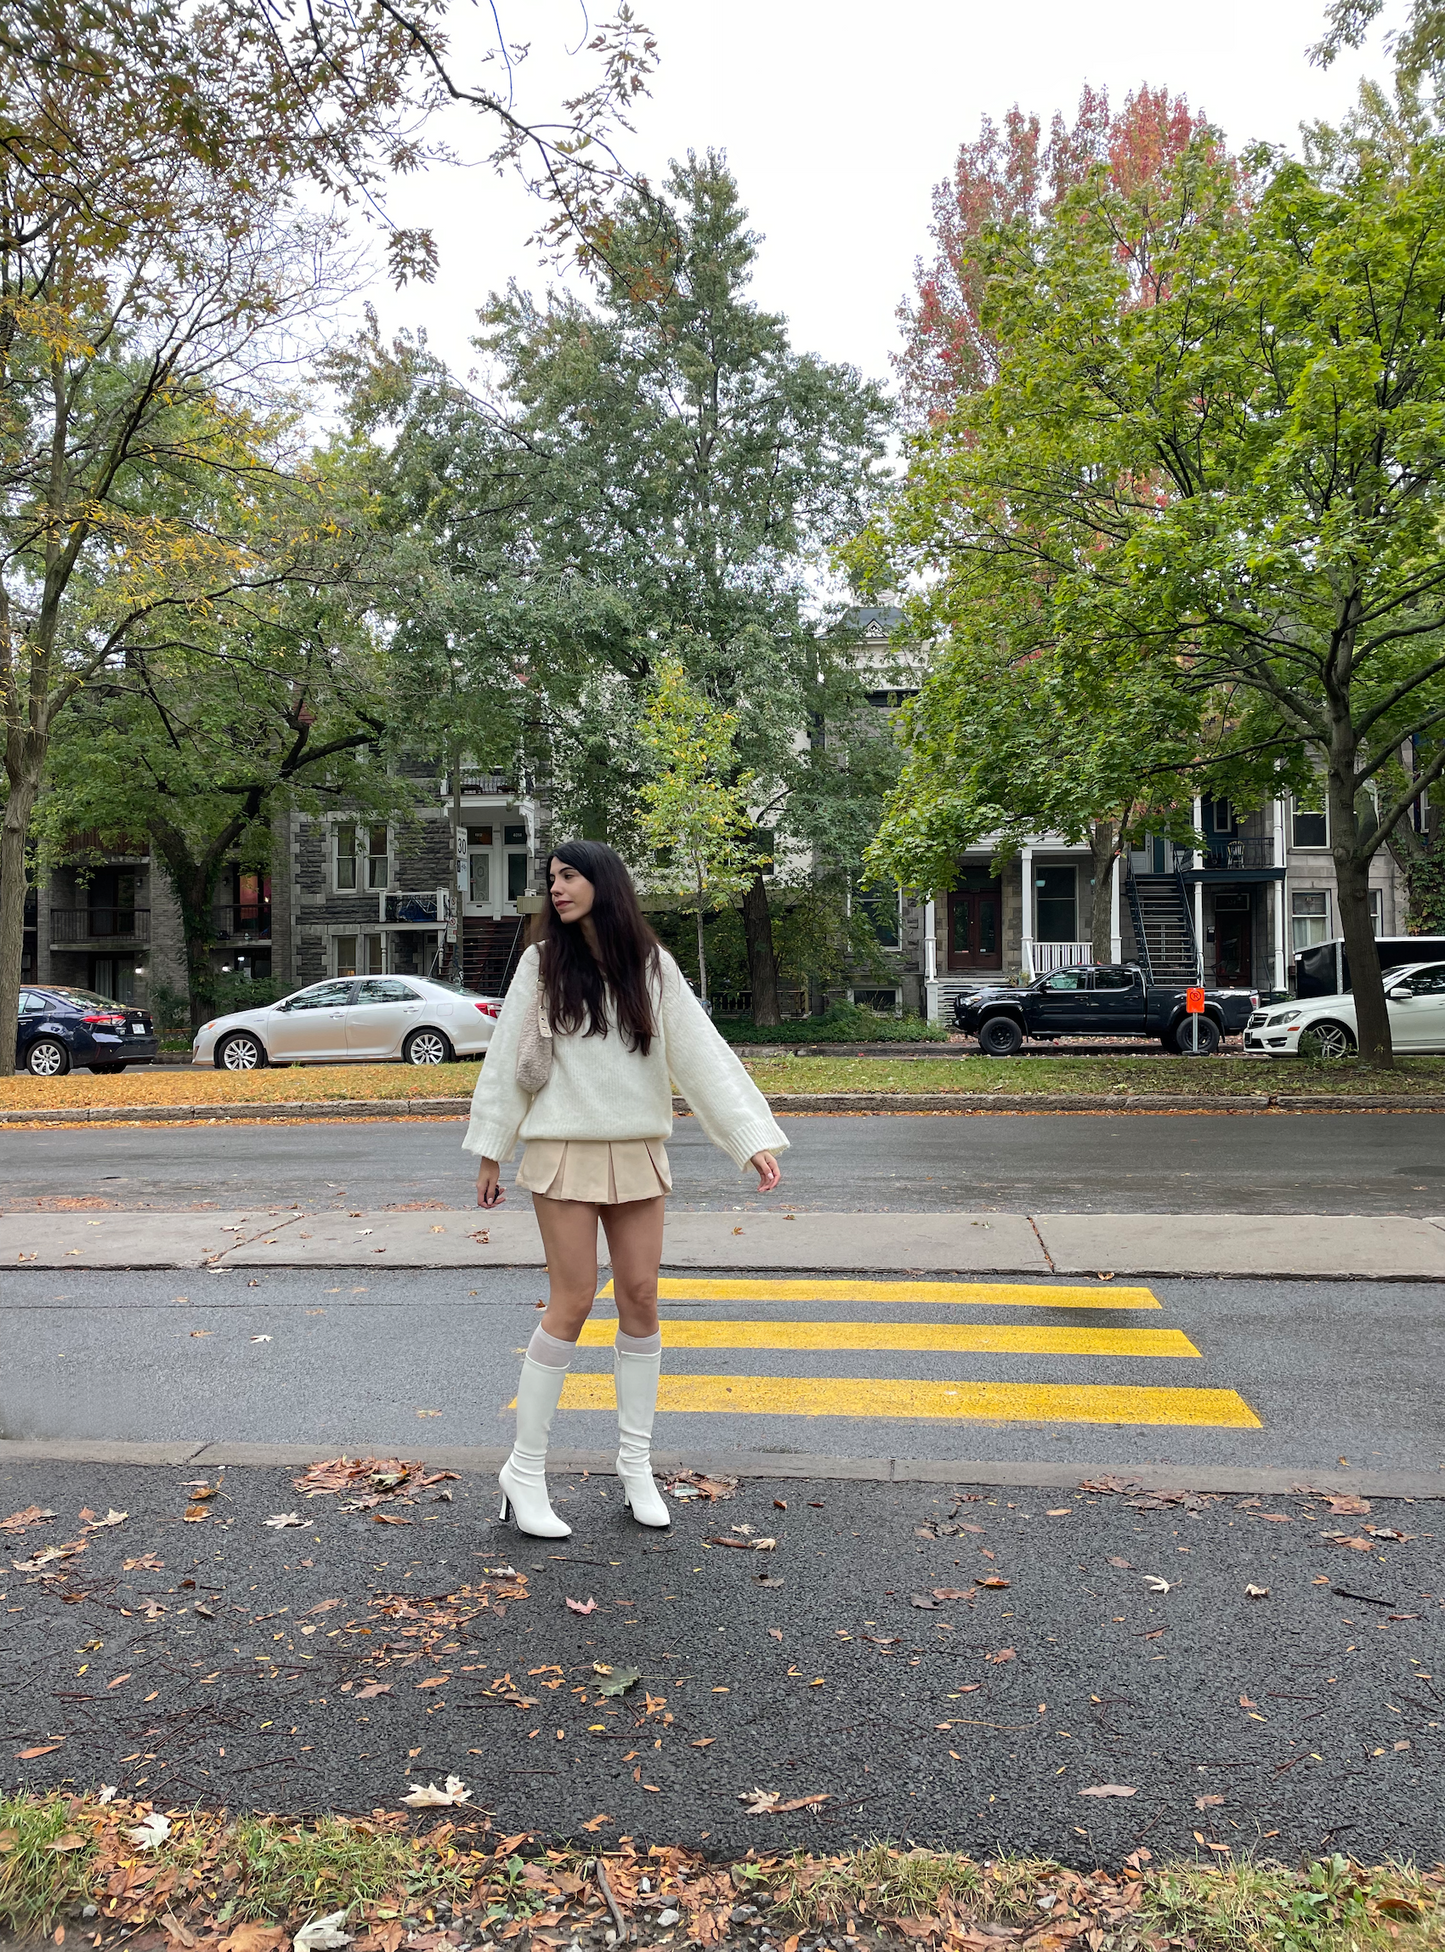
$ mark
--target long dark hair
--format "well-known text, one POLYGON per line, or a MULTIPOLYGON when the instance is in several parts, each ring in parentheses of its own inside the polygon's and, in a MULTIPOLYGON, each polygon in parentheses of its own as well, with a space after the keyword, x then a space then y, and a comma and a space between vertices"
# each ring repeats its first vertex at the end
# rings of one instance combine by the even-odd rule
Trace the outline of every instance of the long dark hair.
POLYGON ((659 941, 642 914, 634 885, 622 858, 610 847, 597 841, 571 840, 551 849, 549 859, 570 865, 593 885, 594 899, 590 913, 597 937, 597 956, 588 948, 580 922, 563 922, 549 898, 547 927, 541 950, 543 984, 548 1021, 560 1032, 575 1032, 586 1025, 585 1035, 607 1036, 606 1002, 610 991, 619 1029, 626 1045, 645 1057, 657 1032, 653 991, 659 976, 659 941))

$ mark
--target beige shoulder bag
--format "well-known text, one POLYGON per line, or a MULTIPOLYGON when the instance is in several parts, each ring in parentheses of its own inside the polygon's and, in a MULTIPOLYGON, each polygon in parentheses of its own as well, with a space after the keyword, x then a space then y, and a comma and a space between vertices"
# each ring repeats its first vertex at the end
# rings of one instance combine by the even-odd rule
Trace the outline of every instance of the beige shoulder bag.
POLYGON ((535 999, 532 1006, 522 1018, 516 1057, 515 1074, 517 1084, 533 1097, 542 1090, 549 1080, 553 1055, 553 1038, 544 1007, 540 955, 537 966, 535 999))

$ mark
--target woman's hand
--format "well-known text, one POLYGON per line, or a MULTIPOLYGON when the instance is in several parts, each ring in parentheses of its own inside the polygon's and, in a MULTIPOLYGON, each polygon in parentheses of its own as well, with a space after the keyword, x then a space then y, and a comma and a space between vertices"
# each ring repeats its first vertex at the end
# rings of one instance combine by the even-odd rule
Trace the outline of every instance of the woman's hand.
POLYGON ((773 1190, 779 1185, 781 1178, 780 1168, 774 1155, 766 1151, 761 1151, 753 1155, 749 1163, 757 1171, 759 1178, 758 1192, 767 1193, 773 1190))
POLYGON ((477 1181, 477 1206, 490 1209, 504 1203, 506 1198, 505 1190, 499 1183, 500 1166, 498 1161, 484 1158, 480 1160, 477 1181))

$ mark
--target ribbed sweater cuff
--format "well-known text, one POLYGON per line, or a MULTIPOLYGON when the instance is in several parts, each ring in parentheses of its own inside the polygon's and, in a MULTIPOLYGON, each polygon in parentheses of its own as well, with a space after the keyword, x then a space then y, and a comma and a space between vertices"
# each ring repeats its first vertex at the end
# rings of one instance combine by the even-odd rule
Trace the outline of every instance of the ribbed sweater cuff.
POLYGON ((730 1128, 727 1137, 727 1148, 735 1163, 741 1168, 746 1166, 755 1154, 761 1151, 777 1152, 788 1148, 789 1143, 772 1117, 763 1117, 744 1122, 730 1128))
POLYGON ((515 1149, 516 1135, 472 1117, 462 1143, 463 1149, 482 1158, 494 1159, 503 1165, 509 1162, 515 1149))

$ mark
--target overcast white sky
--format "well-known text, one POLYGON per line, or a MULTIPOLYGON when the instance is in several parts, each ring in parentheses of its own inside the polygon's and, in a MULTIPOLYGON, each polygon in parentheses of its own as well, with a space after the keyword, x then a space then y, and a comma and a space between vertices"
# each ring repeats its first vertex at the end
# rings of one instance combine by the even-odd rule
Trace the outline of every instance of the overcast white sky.
MULTIPOLYGON (((1184 93, 1238 144, 1253 137, 1294 145, 1301 120, 1336 117, 1353 100, 1361 73, 1387 73, 1378 46, 1325 72, 1307 62, 1306 49, 1319 36, 1325 0, 1213 0, 1208 7, 1161 0, 895 0, 887 7, 835 0, 634 0, 636 12, 657 34, 662 59, 651 97, 639 104, 636 136, 624 139, 626 159, 655 178, 688 147, 725 149, 764 246, 754 290, 760 302, 789 316, 795 345, 886 378, 897 335, 894 312, 919 254, 927 251, 931 186, 947 174, 960 142, 975 136, 984 113, 999 119, 1014 101, 1043 117, 1073 110, 1084 82, 1106 86, 1116 102, 1143 81, 1184 93)), ((537 288, 549 278, 524 243, 536 212, 520 192, 477 168, 430 171, 394 197, 397 215, 434 224, 443 256, 436 285, 393 294, 380 280, 370 295, 387 326, 426 324, 438 352, 465 371, 477 305, 510 277, 537 288)), ((579 0, 496 0, 509 39, 530 40, 533 54, 516 75, 518 107, 536 114, 576 87, 585 57, 565 59, 585 25, 579 0)), ((447 127, 454 148, 476 157, 486 145, 465 111, 447 127)), ((458 73, 479 74, 458 44, 458 73)), ((490 25, 489 0, 481 0, 473 20, 490 25)))

